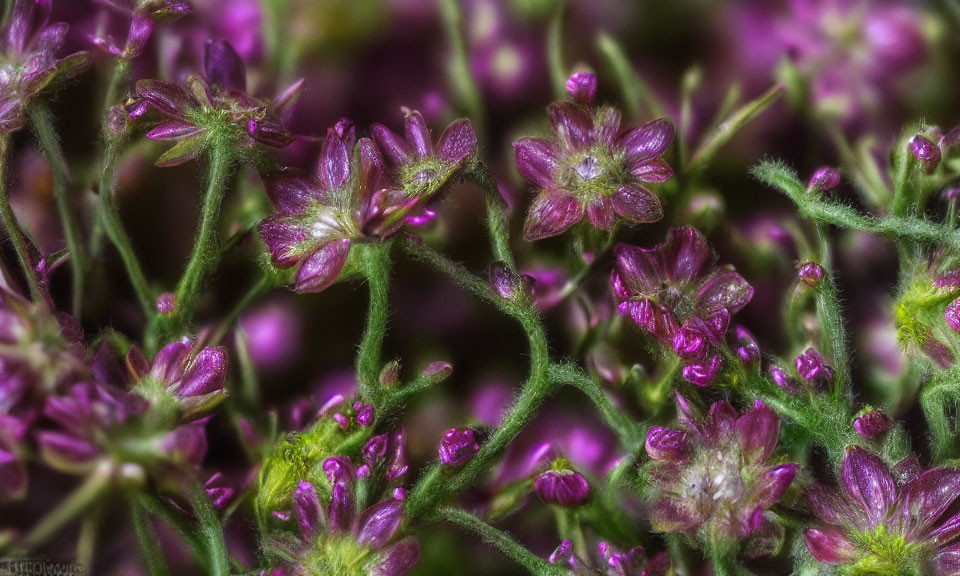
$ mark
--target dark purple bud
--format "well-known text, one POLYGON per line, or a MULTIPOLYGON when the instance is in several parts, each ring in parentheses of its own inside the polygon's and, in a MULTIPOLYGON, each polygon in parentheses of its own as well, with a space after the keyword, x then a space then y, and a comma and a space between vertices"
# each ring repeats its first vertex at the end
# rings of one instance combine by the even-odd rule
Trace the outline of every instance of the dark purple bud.
POLYGON ((231 45, 223 40, 211 40, 207 41, 205 48, 204 63, 205 77, 210 84, 218 85, 225 89, 241 93, 246 93, 246 69, 242 60, 231 45))
POLYGON ((704 363, 685 366, 681 372, 684 379, 692 384, 703 387, 709 386, 713 383, 720 368, 721 362, 718 355, 713 355, 704 363))
POLYGON ((368 465, 375 466, 381 462, 386 457, 389 440, 388 434, 381 434, 370 439, 365 445, 362 450, 363 456, 368 465))
POLYGON ((808 348, 795 359, 795 363, 797 371, 803 380, 812 381, 822 380, 829 384, 833 383, 833 373, 831 368, 827 366, 824 359, 817 351, 812 348, 808 348))
POLYGON ((960 334, 960 297, 949 304, 946 308, 944 316, 951 329, 960 334))
POLYGON ((382 369, 379 376, 379 380, 382 387, 390 387, 398 385, 400 381, 399 375, 400 367, 400 363, 399 359, 394 359, 386 364, 382 369))
POLYGON ((597 80, 594 74, 587 72, 577 72, 570 77, 566 83, 566 87, 567 91, 573 100, 581 104, 590 105, 594 100, 597 87, 597 80))
POLYGON ((175 311, 176 307, 176 296, 171 292, 165 292, 157 299, 156 306, 157 311, 162 315, 168 315, 175 311))
POLYGON ((544 502, 564 507, 575 507, 584 505, 588 502, 591 494, 591 488, 587 480, 579 473, 569 468, 569 463, 561 459, 554 462, 553 467, 542 474, 535 480, 534 489, 537 494, 544 502))
POLYGON ((689 439, 686 432, 663 427, 655 426, 650 429, 646 437, 645 446, 648 456, 654 460, 671 461, 682 461, 686 459, 690 451, 689 439))
POLYGON ((441 361, 430 363, 423 371, 424 376, 433 377, 441 376, 444 378, 450 375, 453 369, 449 363, 441 361))
POLYGON ((854 421, 854 427, 857 433, 866 438, 872 440, 876 440, 888 432, 893 427, 894 423, 893 419, 882 410, 870 408, 857 417, 854 421))
POLYGON ((441 462, 445 465, 451 467, 457 467, 462 465, 471 459, 481 447, 476 438, 473 430, 469 428, 465 428, 461 430, 453 428, 446 432, 439 445, 439 453, 441 462))
POLYGON ((777 385, 788 392, 793 393, 799 392, 799 388, 796 381, 785 373, 780 367, 774 365, 769 368, 769 373, 777 385))
POLYGON ((407 491, 402 487, 396 487, 393 492, 393 497, 397 500, 401 501, 406 499, 407 495, 407 491))
POLYGON ((177 396, 183 398, 202 395, 222 391, 225 383, 227 363, 226 350, 222 347, 208 347, 201 350, 189 365, 180 386, 176 390, 177 396))
POLYGON ((322 510, 316 490, 312 483, 304 481, 300 481, 294 495, 294 509, 299 525, 301 534, 305 540, 309 541, 312 537, 320 523, 322 510))
POLYGON ((505 299, 517 299, 529 294, 531 288, 525 278, 510 271, 508 267, 502 262, 497 262, 491 265, 489 275, 491 283, 498 295, 505 299))
POLYGON ((688 361, 693 361, 702 359, 708 348, 707 337, 698 327, 692 326, 688 323, 683 326, 673 337, 673 344, 674 352, 682 359, 688 361))
POLYGON ((738 346, 736 350, 738 356, 745 365, 752 365, 758 361, 760 356, 760 351, 755 338, 745 327, 737 325, 735 332, 738 346))
POLYGON ((818 264, 814 262, 804 262, 798 269, 798 279, 805 284, 811 287, 817 287, 823 278, 824 274, 823 268, 818 264))
POLYGON ((811 178, 808 184, 808 190, 830 191, 838 186, 841 180, 840 173, 834 168, 825 166, 818 169, 811 178))
POLYGON ((366 545, 374 549, 381 549, 387 544, 397 531, 403 519, 403 503, 395 499, 389 499, 376 504, 365 510, 358 520, 357 542, 366 545))
POLYGON ((940 163, 942 154, 939 146, 925 136, 918 134, 909 141, 910 152, 919 160, 923 168, 926 173, 931 173, 940 163))
POLYGON ((358 424, 362 427, 370 426, 374 422, 375 414, 374 409, 372 405, 367 405, 360 402, 355 402, 353 406, 355 411, 358 424))

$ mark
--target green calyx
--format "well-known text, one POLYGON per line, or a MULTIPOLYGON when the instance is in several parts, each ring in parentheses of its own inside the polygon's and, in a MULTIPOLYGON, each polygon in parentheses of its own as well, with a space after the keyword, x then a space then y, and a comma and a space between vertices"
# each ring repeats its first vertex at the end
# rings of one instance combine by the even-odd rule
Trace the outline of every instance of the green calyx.
POLYGON ((372 573, 379 558, 373 550, 363 545, 359 544, 351 534, 331 534, 324 538, 318 539, 300 567, 300 573, 319 576, 365 576, 372 573))
POLYGON ((435 156, 429 156, 417 160, 400 168, 398 177, 405 195, 411 198, 422 198, 430 196, 438 192, 456 171, 457 166, 452 166, 448 163, 435 156))
POLYGON ((905 348, 912 345, 922 346, 926 339, 930 337, 931 331, 946 332, 941 328, 946 328, 946 323, 943 315, 946 305, 958 296, 957 292, 936 287, 931 281, 925 279, 916 281, 907 286, 897 299, 894 306, 894 317, 896 325, 898 342, 905 348))
POLYGON ((565 189, 572 192, 584 201, 598 196, 609 197, 617 193, 626 177, 623 167, 624 156, 623 152, 612 152, 605 144, 598 144, 588 149, 578 152, 568 157, 566 164, 560 174, 559 184, 565 189))
POLYGON ((916 543, 908 542, 903 535, 890 532, 885 525, 881 524, 872 532, 866 532, 858 534, 854 541, 866 552, 864 556, 856 561, 844 567, 841 573, 851 576, 915 576, 922 574, 917 565, 917 559, 919 547, 916 543))

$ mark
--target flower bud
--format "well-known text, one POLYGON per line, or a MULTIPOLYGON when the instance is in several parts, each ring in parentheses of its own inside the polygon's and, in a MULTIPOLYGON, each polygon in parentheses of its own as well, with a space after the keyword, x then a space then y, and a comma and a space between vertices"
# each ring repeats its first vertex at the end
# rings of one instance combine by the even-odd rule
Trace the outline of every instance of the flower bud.
POLYGON ((758 361, 760 356, 760 351, 755 338, 747 329, 742 326, 736 326, 736 338, 738 346, 736 350, 738 356, 745 365, 752 365, 758 361))
POLYGON ((709 386, 713 383, 720 368, 721 362, 719 356, 715 355, 704 363, 685 366, 682 371, 682 375, 684 379, 692 384, 703 387, 709 386))
POLYGON ((176 296, 171 292, 165 292, 156 300, 156 310, 162 315, 168 315, 175 311, 176 307, 176 296))
POLYGON ((960 334, 960 297, 949 304, 946 308, 944 315, 947 322, 951 329, 960 334))
POLYGON ((789 376, 778 366, 770 366, 769 372, 775 383, 780 387, 790 393, 795 393, 799 392, 799 388, 795 379, 789 376))
POLYGON ((645 448, 651 459, 665 461, 683 461, 688 455, 690 446, 688 436, 684 431, 655 426, 650 429, 646 437, 645 448))
POLYGON ((380 372, 379 379, 381 386, 386 387, 396 386, 399 382, 400 363, 399 359, 394 359, 386 364, 380 372))
POLYGON ((797 275, 799 280, 806 285, 814 288, 817 287, 823 278, 824 274, 823 268, 818 264, 814 262, 804 262, 798 269, 797 275))
POLYGON ((356 414, 357 423, 362 427, 370 426, 373 422, 375 417, 374 409, 372 405, 367 405, 360 402, 355 402, 353 406, 356 414))
POLYGON ((480 444, 476 439, 474 431, 468 427, 462 430, 453 428, 446 432, 438 447, 440 459, 443 464, 449 467, 458 467, 471 460, 476 453, 480 448, 480 444))
POLYGON ((868 408, 854 420, 854 429, 862 436, 871 440, 876 440, 888 432, 893 427, 894 423, 893 419, 883 411, 878 409, 868 408))
POLYGON ((576 507, 587 503, 590 497, 591 489, 587 480, 580 474, 571 468, 569 462, 559 457, 552 463, 551 468, 539 476, 534 483, 534 489, 537 494, 544 502, 564 507, 576 507))
POLYGON ((834 168, 825 166, 818 169, 813 175, 809 181, 808 186, 808 190, 830 191, 838 186, 841 180, 841 174, 834 168))
POLYGON ((503 262, 496 262, 490 266, 490 281, 498 295, 505 299, 512 300, 516 300, 524 297, 530 295, 530 286, 532 279, 511 272, 503 262))
POLYGON ((939 146, 925 136, 918 134, 909 141, 909 148, 914 157, 919 160, 924 171, 929 174, 940 164, 942 154, 939 146))
POLYGON ((828 366, 823 358, 814 348, 809 348, 795 358, 795 363, 797 371, 804 380, 811 381, 822 380, 829 384, 833 383, 833 373, 832 368, 828 366))
POLYGON ((574 101, 583 104, 591 104, 594 100, 597 87, 597 80, 594 74, 587 72, 577 72, 570 77, 566 83, 566 90, 574 101))

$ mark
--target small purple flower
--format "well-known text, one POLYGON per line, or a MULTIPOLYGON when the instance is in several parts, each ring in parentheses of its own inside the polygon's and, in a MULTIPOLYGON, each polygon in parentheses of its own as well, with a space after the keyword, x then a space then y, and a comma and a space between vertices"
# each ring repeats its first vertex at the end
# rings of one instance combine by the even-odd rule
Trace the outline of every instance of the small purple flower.
POLYGON ((664 243, 650 249, 618 244, 614 250, 616 262, 611 278, 612 290, 619 304, 618 310, 621 315, 629 318, 663 344, 668 345, 687 364, 682 374, 689 382, 702 386, 710 385, 720 368, 719 349, 729 326, 730 319, 752 299, 754 289, 730 267, 718 267, 704 236, 692 227, 670 228, 664 243))
POLYGON ((452 468, 461 466, 473 458, 480 448, 480 444, 473 430, 469 428, 465 428, 461 430, 454 428, 450 428, 444 435, 438 447, 440 459, 444 465, 452 468))
POLYGON ((934 171, 941 161, 942 155, 940 146, 922 134, 917 134, 910 140, 908 145, 911 153, 920 163, 924 171, 929 174, 934 171))
POLYGON ((664 216, 660 200, 644 184, 666 182, 673 174, 672 168, 661 157, 674 138, 674 126, 668 118, 661 118, 639 127, 622 130, 620 112, 608 106, 594 107, 596 80, 592 74, 578 72, 567 84, 573 102, 556 102, 550 105, 549 116, 554 136, 552 140, 525 138, 514 142, 515 162, 519 173, 537 187, 537 196, 530 207, 524 230, 524 239, 532 241, 558 235, 588 216, 593 226, 603 230, 611 229, 619 217, 637 223, 656 222, 664 216))
POLYGON ((57 59, 56 54, 64 44, 69 26, 64 23, 49 24, 52 0, 15 0, 10 11, 6 28, 0 32, 2 43, 3 61, 0 65, 0 132, 7 133, 19 130, 26 125, 26 110, 31 100, 36 98, 46 89, 60 84, 84 71, 90 64, 89 53, 79 52, 57 59))
POLYGON ((163 167, 180 165, 198 157, 206 150, 212 138, 229 139, 240 150, 251 150, 258 144, 273 148, 282 148, 293 142, 293 137, 284 127, 280 117, 292 104, 299 92, 301 82, 296 83, 275 100, 268 102, 249 96, 247 92, 246 66, 228 42, 211 40, 206 43, 203 77, 192 76, 188 79, 186 88, 167 82, 148 79, 138 81, 136 88, 138 100, 130 113, 130 118, 135 120, 145 115, 150 108, 158 111, 164 120, 147 133, 147 138, 177 142, 161 156, 155 164, 163 167))
POLYGON ((778 441, 780 421, 776 414, 761 403, 739 416, 727 402, 715 402, 706 418, 698 419, 680 396, 683 430, 673 430, 655 427, 648 433, 647 452, 652 461, 647 466, 647 475, 656 495, 650 513, 652 526, 659 532, 681 532, 699 535, 704 538, 722 538, 733 541, 745 540, 745 552, 751 556, 767 555, 775 550, 782 537, 782 531, 774 516, 766 511, 778 501, 793 481, 797 468, 796 464, 775 464, 770 462, 778 441))
POLYGON ((637 546, 626 552, 622 552, 606 542, 600 542, 597 546, 596 560, 592 561, 581 558, 575 554, 573 544, 570 540, 563 540, 550 556, 548 560, 552 564, 560 564, 577 576, 667 576, 672 573, 669 556, 665 552, 661 552, 648 559, 643 547, 637 546))
POLYGON ((558 458, 553 460, 549 469, 542 473, 534 482, 534 489, 537 494, 544 502, 564 507, 576 507, 584 505, 589 501, 591 494, 591 488, 589 482, 578 472, 574 470, 570 462, 562 458, 558 458))
POLYGON ((420 112, 404 108, 405 139, 381 124, 373 124, 370 129, 373 138, 386 160, 389 177, 407 199, 426 199, 436 194, 453 176, 459 172, 475 157, 477 150, 477 137, 470 120, 462 119, 451 123, 441 135, 435 149, 426 122, 420 112))
POLYGON ((881 409, 868 408, 855 418, 853 426, 856 431, 862 436, 871 440, 875 440, 883 436, 894 426, 894 420, 881 409))
POLYGON ((798 268, 797 275, 799 280, 808 286, 816 288, 822 280, 824 275, 824 270, 820 265, 814 262, 805 262, 798 268))
POLYGON ((946 308, 944 314, 945 319, 952 330, 960 335, 960 297, 949 304, 946 308))
POLYGON ((822 356, 814 348, 809 348, 795 358, 795 364, 797 371, 801 378, 812 384, 823 383, 829 385, 833 384, 833 371, 831 367, 827 365, 822 356))
POLYGON ((121 46, 117 40, 111 36, 102 37, 96 36, 90 36, 90 40, 98 47, 113 55, 129 60, 139 57, 143 51, 155 26, 159 24, 171 23, 190 13, 191 9, 189 4, 182 0, 96 0, 101 4, 130 19, 129 29, 125 44, 121 46))
POLYGON ((204 484, 204 488, 214 507, 221 511, 233 497, 235 490, 225 483, 222 472, 215 472, 204 484))
MULTIPOLYGON (((878 457, 859 447, 850 447, 844 457, 840 472, 841 491, 819 484, 807 489, 805 495, 812 511, 823 524, 804 531, 804 537, 808 550, 818 561, 843 567, 870 566, 875 574, 915 573, 936 576, 955 575, 960 569, 960 517, 954 508, 960 489, 960 469, 944 467, 897 475, 878 457)), ((909 468, 916 468, 907 460, 909 468)))
POLYGON ((489 279, 494 289, 500 297, 509 300, 513 300, 530 297, 534 281, 531 277, 521 274, 511 272, 503 262, 496 262, 490 266, 489 279))
POLYGON ((162 315, 168 315, 172 313, 176 310, 176 298, 174 293, 170 292, 165 292, 159 296, 156 302, 156 310, 162 315))
POLYGON ((840 184, 841 176, 838 170, 831 167, 825 166, 820 168, 813 174, 808 183, 808 189, 827 192, 834 189, 840 184))
POLYGON ((736 351, 738 356, 745 365, 753 365, 760 359, 760 350, 756 340, 752 333, 743 326, 738 325, 735 330, 736 342, 737 346, 736 351))
POLYGON ((356 413, 356 419, 358 424, 362 427, 370 426, 374 421, 375 416, 374 407, 371 405, 364 404, 360 402, 354 402, 353 407, 356 413))
POLYGON ((127 367, 136 383, 134 389, 147 398, 156 398, 157 387, 177 400, 182 421, 193 420, 206 414, 225 397, 224 387, 226 378, 227 362, 226 350, 222 347, 201 347, 187 339, 165 345, 158 353, 149 367, 139 348, 131 347, 126 359, 127 367))

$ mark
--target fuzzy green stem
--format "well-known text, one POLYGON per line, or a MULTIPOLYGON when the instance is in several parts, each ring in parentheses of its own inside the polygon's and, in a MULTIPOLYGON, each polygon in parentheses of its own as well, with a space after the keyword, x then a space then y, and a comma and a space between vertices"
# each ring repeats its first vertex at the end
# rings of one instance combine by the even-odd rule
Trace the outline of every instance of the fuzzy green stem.
POLYGON ((365 329, 360 345, 356 361, 356 366, 358 381, 358 393, 366 402, 374 402, 378 407, 382 392, 379 388, 379 375, 381 368, 381 352, 386 331, 389 312, 389 301, 388 297, 391 265, 390 256, 391 243, 370 244, 363 254, 362 272, 367 281, 370 293, 369 306, 365 329))
POLYGON ((479 89, 470 72, 467 48, 463 29, 464 25, 460 2, 456 0, 437 0, 444 24, 450 51, 447 66, 448 82, 457 102, 478 127, 482 127, 484 115, 483 104, 479 89))
POLYGON ((483 163, 478 161, 472 165, 466 174, 466 178, 480 187, 485 193, 487 216, 487 226, 494 258, 505 263, 510 270, 515 270, 515 261, 510 247, 509 228, 509 217, 508 208, 501 195, 496 182, 488 168, 483 163))
POLYGON ((579 390, 592 401, 608 426, 617 434, 625 450, 629 453, 639 448, 643 442, 639 428, 622 412, 614 405, 610 398, 593 379, 589 377, 576 365, 566 363, 564 364, 552 364, 549 368, 550 379, 556 384, 573 386, 579 390))
POLYGON ((831 392, 834 400, 840 402, 846 401, 850 383, 850 359, 846 331, 844 327, 842 311, 833 274, 832 257, 828 232, 824 226, 815 223, 820 255, 820 263, 826 273, 819 285, 816 297, 816 309, 822 328, 822 346, 829 348, 833 357, 835 376, 834 386, 831 392))
POLYGON ((129 503, 130 512, 138 546, 148 576, 168 576, 170 571, 159 543, 158 537, 142 504, 135 499, 131 499, 129 503))
POLYGON ((561 576, 566 572, 559 567, 552 565, 530 552, 526 547, 519 543, 510 535, 488 524, 479 518, 461 509, 455 508, 444 508, 430 519, 437 522, 443 521, 452 523, 479 536, 486 542, 494 546, 522 567, 529 573, 538 576, 561 576))
POLYGON ((67 164, 50 110, 44 103, 37 103, 28 110, 36 138, 50 168, 53 181, 53 191, 67 246, 69 251, 72 270, 72 311, 74 316, 79 318, 81 313, 87 262, 87 257, 81 234, 81 228, 77 218, 77 210, 70 199, 68 187, 67 164))
POLYGON ((112 139, 108 144, 105 154, 104 164, 100 182, 100 220, 109 239, 118 250, 139 303, 147 318, 153 317, 155 308, 150 289, 129 237, 122 223, 115 201, 116 178, 115 169, 121 158, 121 141, 112 139))
POLYGON ((79 565, 90 567, 93 565, 97 544, 98 535, 104 515, 104 503, 99 503, 83 520, 77 542, 76 551, 76 561, 79 565))
POLYGON ((198 524, 198 535, 203 547, 208 564, 208 573, 212 576, 230 576, 229 556, 227 550, 222 527, 211 501, 204 489, 198 482, 192 488, 192 501, 198 524))
POLYGON ((602 32, 597 39, 597 46, 605 59, 621 91, 621 99, 630 117, 635 119, 640 117, 640 107, 641 103, 646 106, 650 115, 654 117, 661 117, 666 114, 663 106, 652 90, 634 70, 625 52, 615 38, 602 32))
POLYGON ((76 519, 106 493, 112 482, 112 466, 107 463, 102 463, 91 473, 82 484, 61 503, 44 517, 40 521, 26 536, 23 541, 24 547, 29 550, 36 549, 44 544, 65 526, 76 519))
POLYGON ((191 523, 190 519, 181 512, 171 507, 156 497, 145 492, 140 492, 137 496, 137 502, 152 514, 162 519, 191 548, 196 556, 206 568, 207 560, 203 543, 191 523))
POLYGON ((0 218, 8 237, 13 245, 16 254, 19 261, 32 298, 37 301, 41 295, 33 264, 29 255, 28 240, 15 215, 9 202, 7 173, 9 168, 9 162, 11 143, 9 135, 2 135, 0 139, 0 218))
POLYGON ((550 21, 547 33, 547 51, 550 75, 554 96, 558 101, 567 98, 566 84, 568 77, 568 72, 564 62, 563 45, 563 21, 566 4, 566 0, 558 2, 553 15, 550 21))
POLYGON ((119 104, 121 90, 128 80, 130 67, 130 60, 123 58, 118 58, 110 79, 103 104, 103 113, 105 117, 112 106, 119 104))
POLYGON ((505 301, 496 294, 487 282, 466 270, 461 264, 453 262, 420 241, 403 238, 400 245, 404 252, 413 258, 433 268, 446 275, 458 285, 483 300, 493 304, 502 310, 506 309, 505 301))

